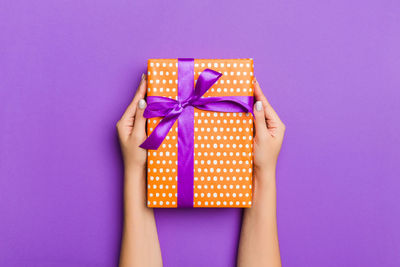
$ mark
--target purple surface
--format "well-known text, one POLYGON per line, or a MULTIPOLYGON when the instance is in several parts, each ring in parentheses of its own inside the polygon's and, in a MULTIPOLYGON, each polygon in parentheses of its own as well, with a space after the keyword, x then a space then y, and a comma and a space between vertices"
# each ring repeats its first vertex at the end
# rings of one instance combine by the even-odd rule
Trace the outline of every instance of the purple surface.
MULTIPOLYGON (((328 1, 135 1, 18 1, 4 0, 0 5, 0 266, 116 266, 121 234, 122 169, 115 128, 115 124, 130 101, 148 58, 161 57, 169 58, 180 57, 217 58, 254 57, 256 74, 265 92, 287 126, 287 134, 278 167, 278 220, 283 266, 400 266, 400 147, 399 143, 400 87, 400 1, 347 1, 328 1)), ((242 211, 234 209, 216 210, 197 210, 156 210, 156 217, 165 266, 234 266, 242 211)))

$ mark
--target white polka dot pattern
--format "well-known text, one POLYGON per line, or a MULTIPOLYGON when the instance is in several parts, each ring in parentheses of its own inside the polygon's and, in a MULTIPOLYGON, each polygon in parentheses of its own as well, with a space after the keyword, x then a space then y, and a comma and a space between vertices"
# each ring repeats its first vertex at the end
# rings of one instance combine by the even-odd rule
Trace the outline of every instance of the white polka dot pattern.
MULTIPOLYGON (((241 113, 229 113, 206 111, 195 109, 194 126, 194 172, 193 207, 250 207, 252 196, 252 180, 253 120, 251 114, 241 113)), ((177 121, 158 150, 148 150, 148 207, 177 207, 177 121)), ((204 96, 252 96, 253 63, 251 59, 195 59, 195 65, 194 76, 196 81, 202 70, 210 68, 224 74, 219 80, 204 96)), ((151 59, 148 63, 148 96, 157 95, 177 99, 177 59, 151 59)), ((161 118, 148 119, 148 134, 150 134, 161 118)))

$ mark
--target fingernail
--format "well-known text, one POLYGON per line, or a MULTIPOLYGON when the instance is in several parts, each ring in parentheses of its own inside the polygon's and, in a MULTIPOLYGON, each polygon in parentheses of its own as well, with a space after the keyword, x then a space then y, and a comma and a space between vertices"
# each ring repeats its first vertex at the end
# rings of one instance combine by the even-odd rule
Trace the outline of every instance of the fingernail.
POLYGON ((144 109, 146 106, 146 101, 144 99, 140 99, 138 104, 139 108, 140 109, 144 109))
POLYGON ((142 73, 141 80, 145 80, 146 78, 146 77, 145 73, 142 73))
POLYGON ((263 109, 262 102, 260 101, 256 101, 255 106, 257 111, 261 111, 263 109))
POLYGON ((253 81, 253 85, 254 84, 257 82, 256 77, 254 77, 252 83, 253 81))

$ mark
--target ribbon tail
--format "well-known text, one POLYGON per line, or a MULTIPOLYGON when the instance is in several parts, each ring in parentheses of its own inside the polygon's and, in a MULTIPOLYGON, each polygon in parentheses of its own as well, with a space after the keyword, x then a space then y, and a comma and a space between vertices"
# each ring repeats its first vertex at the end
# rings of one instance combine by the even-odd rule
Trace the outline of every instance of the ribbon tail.
POLYGON ((160 121, 153 131, 148 137, 140 146, 141 148, 146 149, 157 150, 162 143, 165 138, 168 134, 170 130, 179 116, 179 114, 169 114, 160 121))

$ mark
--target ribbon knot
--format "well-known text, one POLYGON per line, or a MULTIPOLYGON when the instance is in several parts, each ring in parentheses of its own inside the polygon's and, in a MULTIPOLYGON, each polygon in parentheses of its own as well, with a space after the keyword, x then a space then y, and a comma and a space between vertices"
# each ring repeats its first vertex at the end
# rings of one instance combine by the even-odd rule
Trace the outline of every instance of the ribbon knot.
MULTIPOLYGON (((163 118, 144 142, 139 146, 142 148, 156 150, 160 146, 175 122, 185 111, 188 107, 192 107, 208 111, 229 112, 248 112, 253 114, 252 108, 253 104, 253 97, 249 96, 235 96, 213 97, 202 97, 223 74, 210 69, 205 69, 198 77, 194 90, 193 87, 183 89, 192 91, 185 100, 180 101, 166 97, 156 96, 147 96, 147 106, 143 114, 145 118, 163 117, 163 118)), ((187 138, 194 138, 192 136, 187 138)))
POLYGON ((192 103, 189 102, 191 101, 184 101, 182 102, 178 101, 178 107, 179 107, 183 109, 192 103))

